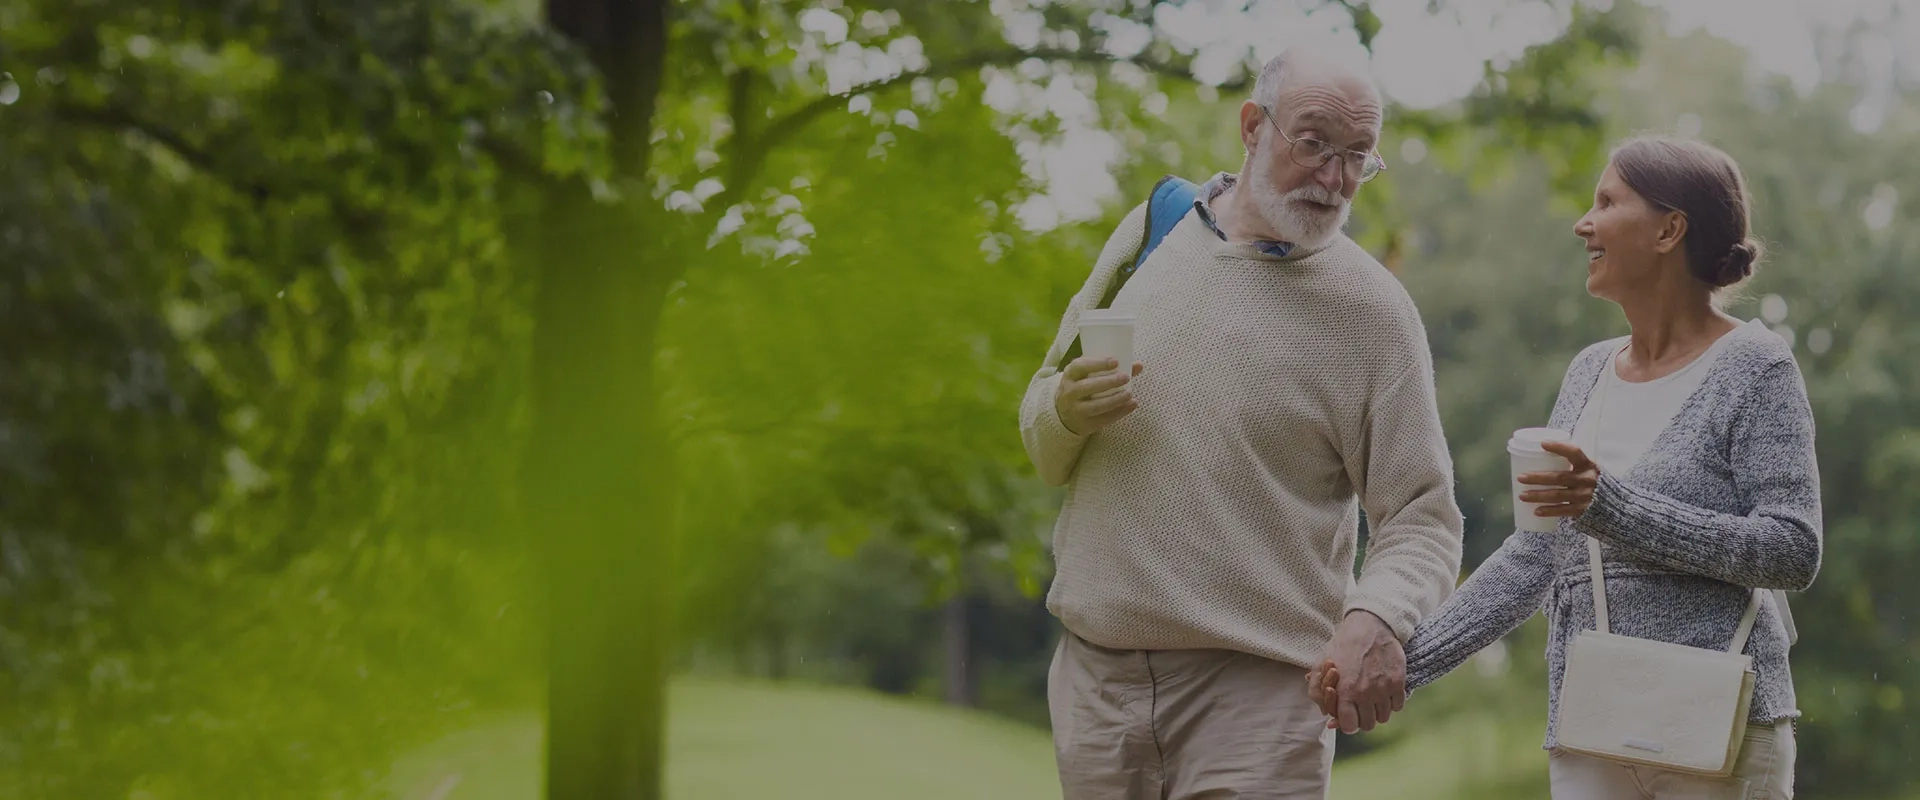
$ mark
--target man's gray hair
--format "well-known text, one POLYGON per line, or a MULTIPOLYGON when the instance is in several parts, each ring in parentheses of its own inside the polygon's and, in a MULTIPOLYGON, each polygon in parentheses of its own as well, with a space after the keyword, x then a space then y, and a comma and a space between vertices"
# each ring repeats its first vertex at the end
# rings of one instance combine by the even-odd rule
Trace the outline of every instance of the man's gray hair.
POLYGON ((1278 101, 1290 50, 1270 58, 1261 69, 1254 84, 1251 96, 1253 102, 1269 110, 1274 109, 1278 101))
POLYGON ((1271 58, 1264 64, 1255 81, 1251 94, 1252 101, 1275 112, 1286 81, 1303 73, 1326 75, 1345 74, 1360 78, 1371 88, 1373 83, 1363 49, 1353 52, 1346 48, 1338 49, 1321 46, 1296 45, 1271 58))

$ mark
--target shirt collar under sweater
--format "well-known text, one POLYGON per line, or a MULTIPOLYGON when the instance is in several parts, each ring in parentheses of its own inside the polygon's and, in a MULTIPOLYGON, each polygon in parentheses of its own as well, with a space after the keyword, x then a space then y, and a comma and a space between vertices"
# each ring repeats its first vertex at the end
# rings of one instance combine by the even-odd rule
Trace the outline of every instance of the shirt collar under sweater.
MULTIPOLYGON (((1219 227, 1211 210, 1211 204, 1213 200, 1236 184, 1237 176, 1223 171, 1218 173, 1203 185, 1195 200, 1194 205, 1198 215, 1222 241, 1229 241, 1226 235, 1219 227)), ((1266 255, 1281 258, 1287 257, 1294 250, 1294 244, 1288 242, 1256 239, 1250 243, 1256 250, 1266 255)))

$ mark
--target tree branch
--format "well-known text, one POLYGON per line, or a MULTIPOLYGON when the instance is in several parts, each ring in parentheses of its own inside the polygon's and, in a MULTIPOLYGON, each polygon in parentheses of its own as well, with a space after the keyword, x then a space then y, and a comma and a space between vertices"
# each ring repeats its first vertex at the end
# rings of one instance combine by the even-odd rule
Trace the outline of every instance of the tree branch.
POLYGON ((194 145, 178 132, 154 122, 140 118, 121 108, 84 106, 68 103, 60 103, 53 106, 54 115, 61 120, 95 126, 134 131, 161 145, 197 170, 222 181, 257 204, 265 201, 274 193, 266 184, 237 175, 220 165, 211 152, 194 145))
POLYGON ((756 75, 751 69, 739 68, 729 78, 729 95, 728 106, 732 129, 727 146, 729 153, 729 170, 723 186, 732 186, 738 183, 743 183, 750 177, 742 172, 749 162, 748 153, 758 135, 750 115, 756 75))
MULTIPOLYGON (((762 128, 759 135, 743 138, 735 149, 737 162, 733 164, 723 190, 710 201, 701 217, 701 229, 710 230, 725 210, 739 201, 748 183, 757 176, 768 155, 824 114, 841 107, 858 95, 882 91, 921 79, 946 77, 990 66, 1007 66, 1033 59, 1065 63, 1098 65, 1132 63, 1153 73, 1193 81, 1191 72, 1182 66, 1146 56, 1122 57, 1087 49, 1038 48, 1030 50, 1008 47, 968 54, 930 64, 925 68, 863 83, 842 92, 820 96, 778 117, 762 128)), ((1241 76, 1216 87, 1231 91, 1247 87, 1250 77, 1243 72, 1241 76)), ((737 128, 733 136, 742 138, 742 131, 737 128)))

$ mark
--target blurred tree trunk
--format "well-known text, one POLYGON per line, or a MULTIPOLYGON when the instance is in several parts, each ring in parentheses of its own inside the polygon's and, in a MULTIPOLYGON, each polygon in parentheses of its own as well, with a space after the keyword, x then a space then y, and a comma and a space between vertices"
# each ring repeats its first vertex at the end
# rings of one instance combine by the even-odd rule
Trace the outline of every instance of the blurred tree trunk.
POLYGON ((948 704, 970 707, 977 705, 976 683, 972 668, 972 651, 968 610, 968 595, 963 590, 947 600, 943 606, 944 698, 948 704))
POLYGON ((598 69, 612 105, 609 120, 617 186, 628 193, 624 201, 599 202, 580 181, 547 181, 535 216, 538 235, 529 269, 537 277, 532 362, 534 416, 527 477, 529 525, 544 549, 549 607, 547 797, 566 800, 651 799, 661 796, 665 655, 667 651, 666 576, 675 469, 656 413, 654 358, 659 318, 675 260, 661 237, 644 188, 651 123, 665 63, 669 0, 548 0, 548 23, 583 49, 598 69))

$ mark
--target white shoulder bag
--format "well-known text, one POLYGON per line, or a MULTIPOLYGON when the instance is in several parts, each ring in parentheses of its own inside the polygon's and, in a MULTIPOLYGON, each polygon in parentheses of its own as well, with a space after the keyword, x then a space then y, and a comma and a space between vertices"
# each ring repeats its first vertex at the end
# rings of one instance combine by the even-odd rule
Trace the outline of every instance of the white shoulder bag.
POLYGON ((1729 649, 1718 651, 1610 633, 1600 542, 1588 536, 1587 543, 1597 629, 1580 632, 1570 646, 1562 682, 1556 737, 1560 748, 1612 761, 1713 777, 1725 777, 1733 772, 1744 736, 1755 680, 1751 657, 1743 653, 1757 615, 1760 589, 1753 591, 1729 649))

